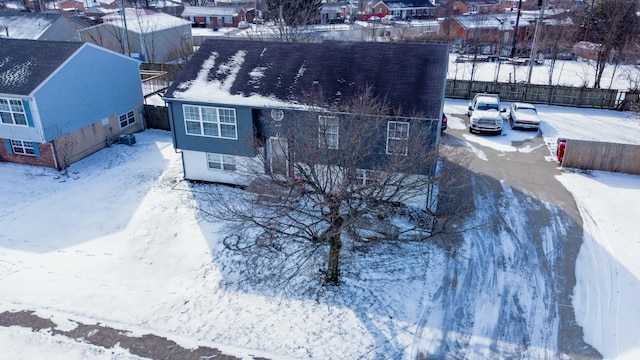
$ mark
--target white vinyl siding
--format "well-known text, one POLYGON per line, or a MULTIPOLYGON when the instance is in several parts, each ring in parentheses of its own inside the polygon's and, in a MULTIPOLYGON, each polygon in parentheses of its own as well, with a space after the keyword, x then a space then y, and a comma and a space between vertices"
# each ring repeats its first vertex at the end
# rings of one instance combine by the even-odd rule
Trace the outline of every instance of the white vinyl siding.
POLYGON ((236 171, 236 161, 234 156, 228 155, 209 153, 207 153, 207 165, 209 169, 215 170, 219 170, 236 171))
POLYGON ((187 105, 183 105, 183 110, 186 133, 189 135, 193 135, 237 140, 237 129, 235 109, 187 105))

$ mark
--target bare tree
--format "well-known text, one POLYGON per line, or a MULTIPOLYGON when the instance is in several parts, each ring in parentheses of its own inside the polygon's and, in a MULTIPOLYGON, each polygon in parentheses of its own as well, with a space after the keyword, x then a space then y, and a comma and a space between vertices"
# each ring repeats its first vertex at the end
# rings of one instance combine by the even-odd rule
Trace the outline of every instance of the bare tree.
POLYGON ((570 48, 571 39, 569 35, 571 32, 568 27, 558 23, 548 24, 543 24, 543 29, 541 33, 541 42, 544 53, 546 54, 545 59, 548 63, 549 67, 548 74, 548 84, 553 86, 553 78, 556 66, 556 62, 562 53, 570 53, 570 48))
POLYGON ((126 36, 123 29, 108 22, 81 30, 79 33, 82 41, 87 41, 100 46, 126 55, 126 51, 129 47, 126 36))
POLYGON ((344 99, 338 103, 328 104, 317 95, 306 96, 307 111, 288 110, 274 116, 283 120, 270 122, 270 135, 257 144, 262 150, 254 163, 246 166, 242 176, 252 180, 245 191, 237 190, 230 196, 229 190, 214 186, 200 206, 201 213, 228 224, 225 246, 229 249, 239 251, 248 256, 265 281, 288 283, 299 274, 320 269, 322 283, 336 285, 340 283, 340 266, 343 247, 346 243, 353 248, 382 241, 421 241, 446 229, 444 217, 436 222, 434 186, 442 174, 437 169, 439 158, 436 141, 441 119, 423 119, 418 116, 409 118, 396 116, 386 101, 373 95, 373 90, 369 86, 352 99, 344 99), (278 266, 278 273, 264 273, 265 269, 278 266))
MULTIPOLYGON (((68 169, 77 154, 77 141, 73 134, 66 133, 60 125, 54 125, 48 128, 55 140, 52 140, 59 172, 60 171, 62 175, 68 176, 68 169)), ((68 123, 65 127, 66 128, 70 127, 68 123)))
POLYGON ((269 19, 269 23, 274 25, 264 28, 268 31, 262 35, 279 41, 294 42, 307 42, 313 40, 315 36, 308 26, 320 23, 320 12, 322 5, 322 0, 296 0, 292 1, 278 0, 266 0, 266 6, 265 17, 269 19))
POLYGON ((633 39, 638 32, 638 19, 636 13, 638 8, 637 1, 633 0, 599 0, 586 10, 589 10, 582 18, 582 27, 585 31, 584 40, 599 44, 594 64, 595 70, 594 88, 600 88, 602 76, 607 63, 612 60, 612 51, 621 52, 629 42, 633 39))

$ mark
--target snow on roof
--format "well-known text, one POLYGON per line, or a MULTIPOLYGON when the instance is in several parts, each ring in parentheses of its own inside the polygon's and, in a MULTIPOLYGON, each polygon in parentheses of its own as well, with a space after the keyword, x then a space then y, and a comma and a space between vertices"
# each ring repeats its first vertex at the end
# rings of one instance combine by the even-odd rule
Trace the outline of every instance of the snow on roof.
MULTIPOLYGON (((474 14, 476 15, 468 15, 454 16, 455 20, 461 24, 465 29, 491 29, 512 30, 515 26, 516 18, 516 14, 492 14, 491 16, 474 14)), ((521 16, 518 22, 518 27, 527 27, 532 25, 527 17, 521 16)))
POLYGON ((37 40, 52 24, 56 22, 61 15, 57 14, 37 13, 12 12, 10 13, 0 13, 0 37, 6 37, 18 39, 24 39, 37 40))
POLYGON ((427 1, 400 1, 398 2, 388 1, 384 4, 390 9, 395 9, 399 10, 400 9, 423 8, 432 8, 435 6, 434 5, 427 1))
MULTIPOLYGON (((173 97, 179 99, 187 99, 207 102, 214 100, 220 104, 236 104, 240 103, 246 105, 251 106, 287 108, 294 108, 298 107, 294 103, 282 101, 275 96, 265 96, 257 94, 253 94, 249 96, 245 96, 241 94, 231 94, 230 90, 243 63, 246 55, 246 51, 238 51, 230 61, 220 66, 220 69, 224 69, 227 73, 227 77, 222 81, 217 79, 209 80, 208 77, 210 71, 215 67, 219 54, 213 51, 208 58, 204 61, 196 78, 192 81, 182 83, 173 93, 173 97)), ((252 78, 255 79, 265 75, 258 70, 254 69, 251 74, 252 78)))
MULTIPOLYGON (((128 30, 137 33, 145 33, 163 30, 188 25, 190 26, 190 22, 186 20, 170 15, 147 10, 126 8, 125 10, 126 26, 128 30)), ((124 28, 124 23, 121 15, 113 13, 102 18, 111 25, 124 28)))
POLYGON ((336 102, 356 95, 363 86, 372 85, 377 96, 384 97, 389 101, 400 116, 413 116, 419 113, 425 117, 439 117, 442 105, 442 95, 448 57, 447 47, 440 44, 425 44, 358 42, 288 43, 269 41, 251 41, 213 38, 206 41, 192 58, 165 95, 168 99, 173 98, 229 105, 239 105, 259 107, 296 107, 304 101, 303 93, 309 89, 321 89, 327 102, 336 102), (412 76, 406 77, 407 68, 411 68, 412 76))
POLYGON ((181 16, 185 17, 190 16, 236 16, 239 14, 240 8, 227 6, 185 6, 181 16))

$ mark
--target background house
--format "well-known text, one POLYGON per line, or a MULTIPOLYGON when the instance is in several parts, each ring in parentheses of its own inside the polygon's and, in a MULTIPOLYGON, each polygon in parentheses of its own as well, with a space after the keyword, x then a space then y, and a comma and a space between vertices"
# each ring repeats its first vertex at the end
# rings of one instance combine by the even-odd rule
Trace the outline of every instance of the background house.
POLYGON ((0 161, 5 161, 59 168, 85 157, 107 146, 107 139, 142 130, 141 105, 143 100, 140 80, 139 63, 135 60, 88 43, 0 39, 0 87, 0 161))
MULTIPOLYGON (((363 86, 371 86, 375 96, 386 99, 395 111, 393 116, 405 119, 407 129, 422 129, 432 135, 420 149, 409 149, 404 155, 411 156, 411 151, 427 151, 437 147, 448 59, 448 46, 440 44, 413 44, 358 42, 291 43, 213 39, 204 43, 166 93, 165 100, 168 104, 175 149, 181 150, 185 179, 241 184, 249 180, 238 176, 236 171, 260 154, 265 154, 271 165, 278 156, 278 150, 288 147, 278 135, 278 129, 291 129, 293 119, 301 118, 297 112, 309 111, 296 106, 303 102, 305 93, 316 91, 330 104, 357 95, 363 86)), ((380 153, 371 154, 370 161, 385 161, 385 147, 391 135, 385 128, 380 134, 380 153)), ((305 117, 313 123, 307 128, 316 130, 300 135, 318 138, 318 114, 311 112, 305 117)))
POLYGON ((89 42, 123 54, 134 56, 145 62, 158 63, 184 59, 186 51, 192 46, 191 24, 187 21, 170 15, 149 10, 127 8, 124 16, 117 14, 107 15, 102 18, 104 23, 84 29, 79 32, 81 40, 89 42))
POLYGON ((181 16, 184 19, 190 21, 191 24, 196 27, 210 27, 214 28, 225 27, 237 27, 240 21, 246 21, 253 22, 254 12, 252 12, 252 17, 248 20, 246 10, 238 6, 185 6, 181 16))
POLYGON ((436 11, 436 7, 428 0, 384 0, 376 3, 373 7, 374 14, 393 15, 399 20, 414 19, 422 19, 435 17, 436 11))
POLYGON ((5 12, 0 12, 0 38, 28 39, 35 40, 74 41, 80 40, 78 31, 91 25, 77 18, 64 16, 61 14, 20 12, 7 11, 5 12))

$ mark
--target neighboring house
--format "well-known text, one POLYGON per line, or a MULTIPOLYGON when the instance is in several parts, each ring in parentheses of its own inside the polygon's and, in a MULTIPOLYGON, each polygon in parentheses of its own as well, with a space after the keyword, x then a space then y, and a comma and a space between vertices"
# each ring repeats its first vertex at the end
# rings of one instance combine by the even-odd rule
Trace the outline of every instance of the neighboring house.
POLYGON ((431 18, 436 16, 436 7, 428 0, 384 0, 377 3, 373 6, 373 10, 374 14, 391 15, 395 16, 398 20, 431 18))
POLYGON ((62 168, 105 147, 109 139, 117 139, 120 134, 128 134, 142 130, 141 105, 143 101, 138 61, 88 43, 0 39, 0 113, 0 161, 4 161, 58 168, 62 168))
POLYGON ((85 9, 84 2, 75 0, 68 0, 60 2, 57 5, 57 9, 59 10, 77 13, 84 12, 85 9))
POLYGON ((339 3, 323 3, 321 10, 321 24, 343 23, 345 19, 349 17, 348 9, 349 9, 346 5, 339 3))
POLYGON ((145 62, 156 63, 165 63, 183 59, 192 45, 191 24, 187 21, 164 13, 160 13, 149 10, 127 8, 125 12, 124 20, 120 14, 107 15, 102 18, 104 23, 84 29, 79 32, 81 39, 117 52, 135 57, 145 62))
POLYGON ((210 27, 214 28, 227 27, 237 27, 240 21, 251 21, 254 19, 247 19, 246 11, 242 8, 237 6, 185 6, 181 16, 184 19, 189 21, 194 27, 210 27))
MULTIPOLYGON (((448 35, 451 40, 462 43, 466 43, 479 45, 484 44, 490 44, 504 48, 511 46, 513 39, 516 21, 516 14, 509 13, 507 14, 498 14, 491 16, 477 14, 473 15, 464 15, 454 16, 441 23, 441 33, 448 35)), ((524 17, 520 17, 518 24, 518 41, 522 41, 527 36, 527 32, 535 25, 529 22, 528 18, 524 17)), ((479 52, 495 54, 495 49, 480 50, 479 52)))
POLYGON ((503 8, 503 4, 501 0, 460 0, 465 4, 468 9, 468 13, 481 14, 494 14, 500 12, 503 8))
MULTIPOLYGON (((278 128, 289 131, 299 128, 297 121, 308 121, 307 128, 315 130, 298 135, 318 145, 318 123, 331 121, 334 128, 332 143, 339 149, 341 118, 325 118, 326 113, 314 111, 302 106, 304 93, 319 91, 328 104, 359 95, 363 86, 371 86, 375 95, 388 101, 395 113, 380 131, 379 143, 374 146, 377 150, 362 165, 364 170, 374 162, 384 161, 407 141, 409 134, 429 134, 429 141, 420 148, 404 148, 400 155, 410 156, 415 151, 430 151, 438 146, 448 59, 448 46, 443 44, 392 43, 372 42, 330 42, 316 43, 230 40, 217 38, 205 41, 166 93, 164 99, 168 104, 175 148, 181 152, 185 179, 246 185, 250 180, 241 176, 243 166, 262 154, 266 156, 271 171, 275 171, 278 154, 289 146, 285 139, 278 136, 278 128)), ((286 159, 288 164, 304 154, 292 148, 295 157, 286 159)), ((434 164, 425 164, 432 172, 434 164)))
POLYGON ((79 41, 78 31, 90 25, 76 18, 66 17, 61 14, 17 12, 9 11, 6 12, 0 12, 0 38, 28 39, 33 40, 72 41, 79 41))

